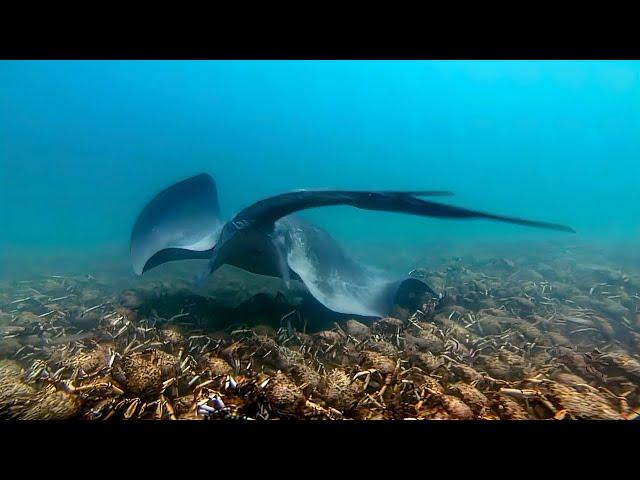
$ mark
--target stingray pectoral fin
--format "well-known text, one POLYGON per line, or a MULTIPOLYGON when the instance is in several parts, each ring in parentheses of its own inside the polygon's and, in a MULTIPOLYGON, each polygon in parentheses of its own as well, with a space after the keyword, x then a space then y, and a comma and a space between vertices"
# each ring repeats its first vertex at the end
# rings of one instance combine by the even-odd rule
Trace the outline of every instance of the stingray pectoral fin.
POLYGON ((144 208, 138 217, 132 230, 130 245, 130 252, 134 271, 139 275, 154 267, 170 261, 189 259, 199 259, 208 258, 215 245, 222 223, 220 216, 216 185, 212 177, 207 174, 200 174, 177 183, 158 193, 144 208))
POLYGON ((330 191, 325 190, 319 191, 308 190, 291 192, 270 197, 257 202, 240 212, 233 220, 238 221, 249 221, 256 225, 268 226, 280 218, 301 210, 326 206, 347 205, 362 209, 393 212, 431 217, 457 219, 479 218, 527 226, 576 233, 573 229, 567 226, 551 223, 492 214, 420 199, 414 195, 419 194, 425 194, 429 192, 340 191, 336 190, 330 191))
POLYGON ((418 197, 425 196, 454 196, 454 193, 450 191, 434 190, 428 191, 385 191, 380 193, 402 196, 414 196, 418 197))

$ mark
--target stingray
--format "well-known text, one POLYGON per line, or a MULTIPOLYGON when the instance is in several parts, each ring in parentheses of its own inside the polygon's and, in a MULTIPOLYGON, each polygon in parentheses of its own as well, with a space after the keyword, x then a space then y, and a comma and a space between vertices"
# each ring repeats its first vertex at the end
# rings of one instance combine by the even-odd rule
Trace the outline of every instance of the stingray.
POLYGON ((133 269, 138 275, 167 262, 190 259, 205 259, 209 261, 201 281, 226 264, 260 275, 281 278, 289 288, 292 281, 302 282, 310 294, 322 305, 333 312, 368 317, 387 317, 396 305, 406 305, 427 295, 437 295, 423 279, 410 275, 399 276, 356 261, 323 229, 294 215, 298 211, 319 207, 345 205, 368 210, 375 210, 449 219, 483 219, 574 233, 573 229, 562 225, 486 213, 426 200, 420 197, 448 196, 453 194, 447 191, 364 191, 342 190, 298 190, 264 198, 243 209, 226 223, 221 217, 216 185, 212 177, 203 173, 178 182, 157 194, 140 213, 132 230, 130 247, 133 269))

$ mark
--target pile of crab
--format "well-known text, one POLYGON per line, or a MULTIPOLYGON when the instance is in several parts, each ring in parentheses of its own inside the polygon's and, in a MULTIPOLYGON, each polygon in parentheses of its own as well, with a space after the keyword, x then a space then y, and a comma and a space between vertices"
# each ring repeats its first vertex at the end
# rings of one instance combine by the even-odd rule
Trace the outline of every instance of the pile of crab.
POLYGON ((368 323, 352 319, 318 332, 297 331, 286 321, 280 329, 264 326, 237 326, 224 331, 212 331, 186 303, 179 314, 161 316, 146 303, 155 301, 142 291, 118 291, 91 278, 57 278, 3 285, 0 296, 0 418, 47 419, 295 419, 633 419, 640 410, 640 276, 576 261, 567 265, 565 254, 554 258, 470 259, 450 258, 424 274, 435 289, 446 294, 438 304, 428 302, 416 312, 396 311, 393 316, 368 323))

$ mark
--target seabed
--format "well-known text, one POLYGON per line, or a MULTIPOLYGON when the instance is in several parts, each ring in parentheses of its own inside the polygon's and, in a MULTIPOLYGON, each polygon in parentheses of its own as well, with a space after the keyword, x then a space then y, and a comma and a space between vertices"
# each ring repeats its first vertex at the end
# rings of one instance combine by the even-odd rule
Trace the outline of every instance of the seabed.
POLYGON ((551 247, 516 255, 446 257, 419 271, 444 298, 438 302, 425 298, 423 307, 415 311, 397 309, 392 317, 376 320, 340 319, 315 332, 295 308, 268 325, 239 312, 235 322, 221 324, 205 299, 189 292, 184 283, 162 280, 124 282, 114 275, 97 271, 76 276, 50 273, 25 280, 11 280, 0 283, 0 418, 113 420, 134 419, 165 420, 248 419, 465 419, 635 419, 640 411, 640 274, 638 262, 581 248, 551 247))

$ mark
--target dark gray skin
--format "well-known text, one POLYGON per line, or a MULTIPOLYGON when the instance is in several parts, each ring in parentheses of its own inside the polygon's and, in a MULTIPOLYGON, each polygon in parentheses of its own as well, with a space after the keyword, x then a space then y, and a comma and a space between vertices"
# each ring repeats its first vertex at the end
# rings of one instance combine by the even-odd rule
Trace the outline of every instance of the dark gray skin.
POLYGON ((158 193, 145 207, 139 215, 133 227, 130 242, 130 248, 134 271, 139 275, 150 269, 169 261, 185 259, 206 259, 210 257, 218 235, 224 223, 221 219, 216 184, 208 174, 200 174, 177 183, 158 193))
POLYGON ((231 221, 223 224, 220 219, 215 184, 209 175, 202 174, 174 185, 159 194, 144 209, 134 227, 131 251, 136 272, 140 273, 168 261, 190 258, 210 258, 205 278, 226 263, 257 274, 280 277, 288 284, 291 278, 300 279, 319 302, 334 312, 366 316, 383 316, 388 314, 399 296, 410 297, 434 292, 423 282, 415 278, 397 277, 361 264, 350 258, 326 231, 290 215, 300 210, 325 206, 348 205, 361 209, 385 211, 440 218, 465 219, 478 218, 568 232, 574 232, 571 228, 561 225, 484 213, 421 199, 416 196, 452 195, 442 191, 405 192, 324 190, 310 190, 290 192, 260 200, 239 212, 231 221))

